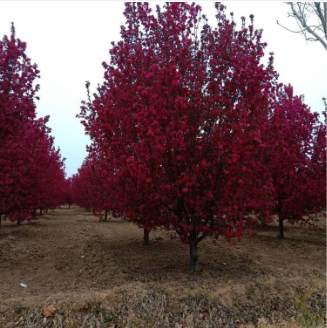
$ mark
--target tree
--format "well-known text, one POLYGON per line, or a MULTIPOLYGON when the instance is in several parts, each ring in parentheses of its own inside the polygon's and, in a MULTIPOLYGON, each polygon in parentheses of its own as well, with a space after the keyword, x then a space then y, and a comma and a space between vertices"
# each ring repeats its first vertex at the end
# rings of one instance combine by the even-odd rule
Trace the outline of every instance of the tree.
POLYGON ((72 194, 73 202, 79 206, 89 210, 93 207, 94 201, 93 202, 94 193, 92 193, 92 187, 90 179, 91 172, 90 163, 88 160, 84 160, 83 165, 79 169, 77 174, 73 175, 72 180, 72 194))
POLYGON ((115 210, 148 231, 158 226, 175 229, 183 242, 190 245, 190 268, 196 271, 198 259, 197 247, 199 242, 209 236, 216 238, 223 235, 230 241, 236 242, 254 225, 264 218, 269 221, 272 204, 272 187, 269 172, 261 159, 267 146, 263 141, 269 122, 269 114, 273 105, 277 76, 273 68, 272 56, 265 68, 261 63, 266 44, 261 41, 261 31, 255 30, 252 23, 246 28, 244 18, 241 30, 237 30, 234 22, 226 18, 223 5, 216 4, 217 27, 213 29, 209 25, 199 6, 185 3, 171 3, 164 5, 162 10, 158 5, 155 16, 147 3, 127 3, 125 11, 126 23, 121 30, 121 41, 111 46, 111 64, 105 64, 105 81, 94 96, 94 100, 83 106, 80 116, 88 134, 106 160, 106 182, 114 189, 110 202, 115 210))
POLYGON ((65 179, 64 188, 63 201, 64 203, 69 205, 69 209, 73 203, 72 188, 72 178, 67 178, 69 179, 65 179))
POLYGON ((327 2, 285 2, 290 6, 291 12, 289 12, 289 17, 294 17, 299 27, 299 31, 293 31, 283 26, 285 28, 290 31, 294 33, 302 33, 307 41, 319 41, 327 51, 327 2))
POLYGON ((30 220, 38 217, 37 209, 54 208, 60 204, 64 178, 64 163, 61 158, 59 150, 56 150, 53 144, 53 139, 50 135, 51 130, 46 126, 49 117, 36 119, 36 106, 35 101, 39 98, 35 95, 40 87, 34 83, 39 74, 36 64, 32 65, 30 59, 25 55, 26 43, 16 38, 13 24, 10 37, 5 36, 0 43, 0 213, 5 214, 10 220, 15 221, 19 224, 24 220, 30 220))
POLYGON ((314 215, 325 207, 326 201, 326 143, 325 134, 326 126, 318 120, 318 113, 312 113, 308 107, 303 103, 301 97, 294 96, 292 86, 285 86, 279 90, 276 104, 271 120, 271 129, 267 136, 267 141, 270 145, 268 149, 270 156, 268 163, 271 169, 271 173, 273 181, 275 200, 275 213, 279 219, 279 237, 284 240, 284 228, 283 224, 286 219, 291 223, 311 223, 314 215))

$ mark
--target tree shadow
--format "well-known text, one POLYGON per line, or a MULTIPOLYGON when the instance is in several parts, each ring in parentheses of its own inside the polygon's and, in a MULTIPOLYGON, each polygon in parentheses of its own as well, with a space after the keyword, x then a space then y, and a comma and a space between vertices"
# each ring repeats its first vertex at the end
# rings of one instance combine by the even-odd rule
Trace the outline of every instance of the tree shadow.
POLYGON ((178 240, 170 241, 170 240, 158 242, 154 240, 150 240, 150 244, 145 247, 142 243, 142 234, 140 231, 140 239, 130 239, 116 241, 98 236, 90 241, 94 251, 94 247, 98 255, 105 260, 114 260, 117 267, 128 276, 129 280, 144 282, 154 281, 167 282, 185 278, 200 282, 208 279, 213 280, 228 280, 231 276, 235 278, 255 275, 259 273, 264 274, 263 268, 258 267, 247 254, 235 254, 232 249, 221 249, 218 247, 211 247, 199 246, 199 264, 202 271, 197 274, 192 273, 189 268, 189 245, 184 245, 178 240))

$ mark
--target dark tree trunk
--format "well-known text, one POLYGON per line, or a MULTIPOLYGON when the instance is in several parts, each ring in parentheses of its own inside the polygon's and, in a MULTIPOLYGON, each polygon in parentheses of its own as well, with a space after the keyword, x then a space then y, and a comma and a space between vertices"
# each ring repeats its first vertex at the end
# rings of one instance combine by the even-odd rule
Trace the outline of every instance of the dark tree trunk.
POLYGON ((197 271, 198 267, 197 265, 198 261, 198 244, 197 242, 193 242, 192 245, 190 242, 190 267, 191 271, 197 271))
POLYGON ((108 220, 108 210, 106 209, 105 211, 104 222, 107 222, 108 220))
POLYGON ((19 220, 17 220, 17 226, 20 226, 21 225, 21 221, 19 220))
POLYGON ((284 234, 284 219, 279 218, 279 238, 281 239, 285 239, 284 234))
POLYGON ((93 216, 95 213, 95 209, 92 210, 93 216))
POLYGON ((144 232, 143 245, 148 245, 149 243, 149 234, 148 230, 144 228, 144 232))
POLYGON ((2 214, 0 210, 0 226, 1 228, 2 218, 2 214))
POLYGON ((70 209, 71 205, 71 204, 68 204, 70 209))
POLYGON ((42 209, 40 209, 40 215, 42 215, 42 209))
POLYGON ((45 212, 48 213, 48 209, 47 207, 45 212))

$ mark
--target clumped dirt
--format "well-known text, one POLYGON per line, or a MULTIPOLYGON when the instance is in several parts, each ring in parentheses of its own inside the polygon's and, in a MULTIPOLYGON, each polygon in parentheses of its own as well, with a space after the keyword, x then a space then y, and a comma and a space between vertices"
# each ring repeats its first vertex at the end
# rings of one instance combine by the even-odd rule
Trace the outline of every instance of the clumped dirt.
POLYGON ((19 227, 10 222, 4 222, 0 230, 0 328, 29 327, 167 327, 181 328, 202 327, 304 327, 324 325, 325 312, 326 260, 325 213, 320 214, 319 229, 312 230, 307 227, 285 225, 286 240, 278 240, 278 228, 276 224, 257 229, 258 237, 246 237, 236 246, 230 245, 223 239, 217 241, 205 240, 199 246, 200 271, 194 274, 189 271, 189 248, 181 243, 174 233, 158 229, 150 234, 150 245, 142 246, 143 231, 130 222, 112 218, 109 222, 100 222, 91 214, 77 207, 63 206, 57 210, 49 212, 36 222, 24 223, 19 227), (26 284, 27 288, 22 288, 21 283, 26 284))

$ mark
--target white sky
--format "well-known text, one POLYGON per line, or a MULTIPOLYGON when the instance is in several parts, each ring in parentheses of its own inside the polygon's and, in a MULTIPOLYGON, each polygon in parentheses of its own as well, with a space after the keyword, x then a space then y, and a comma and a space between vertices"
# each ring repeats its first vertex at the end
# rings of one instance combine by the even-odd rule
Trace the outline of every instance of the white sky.
MULTIPOLYGON (((84 129, 75 116, 79 111, 81 101, 86 98, 85 81, 90 80, 92 92, 103 79, 103 69, 101 63, 104 61, 109 62, 109 50, 111 41, 119 41, 120 26, 125 22, 123 14, 124 2, 105 1, 0 1, 0 37, 10 34, 10 22, 15 23, 17 37, 27 43, 27 55, 40 66, 41 78, 38 82, 42 86, 39 95, 41 99, 37 105, 38 116, 50 115, 49 125, 55 138, 55 145, 61 148, 62 156, 66 158, 66 169, 68 177, 76 173, 86 155, 85 148, 89 138, 84 135, 84 129)), ((268 43, 267 53, 271 51, 275 52, 275 68, 280 73, 280 82, 293 84, 296 94, 304 94, 306 102, 314 111, 322 112, 323 108, 322 98, 327 95, 327 85, 326 80, 327 72, 326 57, 327 53, 319 43, 307 43, 302 35, 292 34, 276 24, 276 20, 288 27, 296 27, 295 21, 287 17, 288 6, 282 2, 260 1, 224 1, 228 12, 235 12, 235 22, 240 23, 239 16, 255 15, 255 28, 264 28, 263 41, 268 43)), ((209 17, 209 21, 213 24, 215 12, 213 2, 197 2, 203 7, 203 13, 209 17)))

